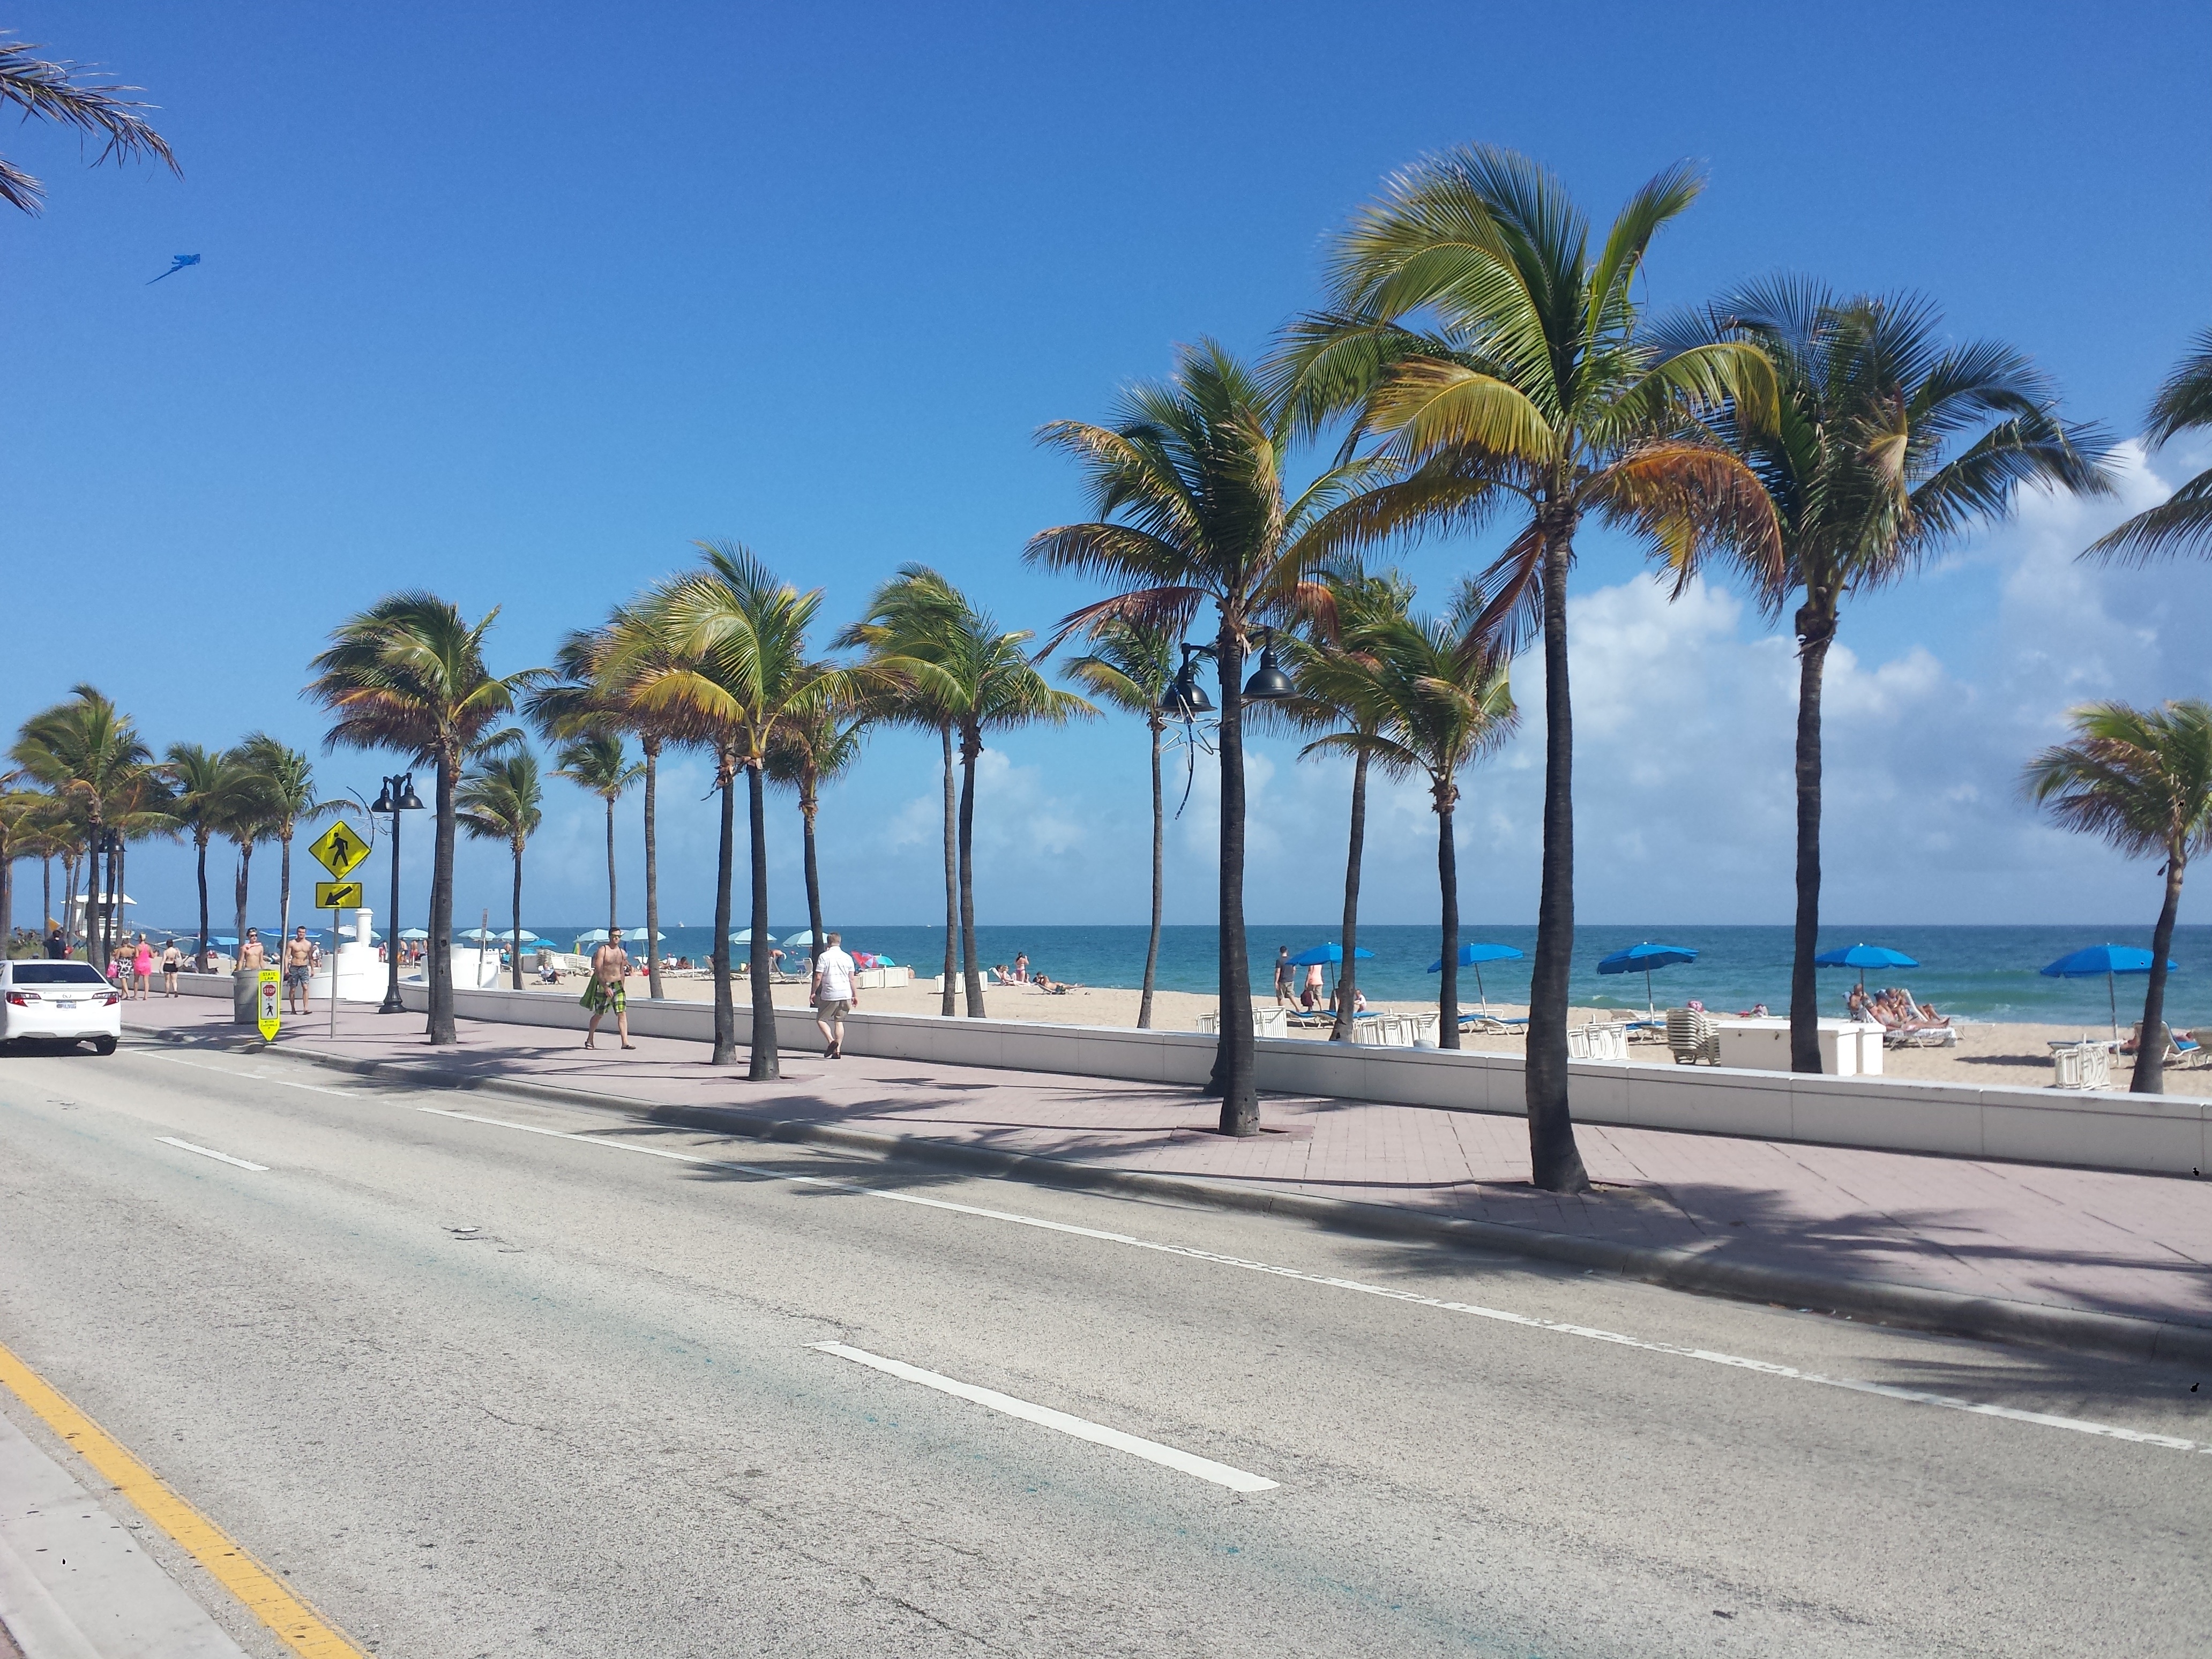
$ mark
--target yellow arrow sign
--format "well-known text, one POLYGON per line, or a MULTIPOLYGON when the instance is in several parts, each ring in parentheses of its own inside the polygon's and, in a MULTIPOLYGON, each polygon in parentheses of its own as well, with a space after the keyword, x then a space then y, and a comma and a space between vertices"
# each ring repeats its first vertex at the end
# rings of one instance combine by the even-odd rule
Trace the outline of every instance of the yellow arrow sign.
POLYGON ((307 848, 311 854, 335 878, 343 879, 368 856, 368 843, 343 820, 333 824, 307 848))
POLYGON ((314 883, 314 907, 325 909, 357 909, 363 905, 363 884, 357 881, 333 881, 314 883))

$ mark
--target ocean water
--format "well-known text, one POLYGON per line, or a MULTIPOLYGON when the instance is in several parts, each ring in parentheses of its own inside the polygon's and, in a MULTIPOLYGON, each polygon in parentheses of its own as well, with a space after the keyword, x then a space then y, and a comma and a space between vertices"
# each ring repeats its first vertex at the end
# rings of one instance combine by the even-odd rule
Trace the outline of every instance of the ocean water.
MULTIPOLYGON (((1837 927, 1823 932, 1822 950, 1863 942, 1899 949, 1923 964, 1916 969, 1869 972, 1869 986, 1900 984, 1943 1012, 1999 1021, 2100 1025, 2109 1018, 2106 981, 2046 979, 2037 969, 2081 946, 2102 943, 2148 946, 2148 927, 1837 927)), ((1577 928, 1571 992, 1576 1006, 1643 1008, 1644 977, 1597 975, 1599 957, 1647 939, 1697 949, 1698 961, 1655 972, 1650 993, 1661 1008, 1698 997, 1713 1010, 1735 1012, 1764 1000, 1778 1014, 1787 1007, 1792 932, 1788 927, 1668 925, 1589 925, 1577 928)), ((1034 967, 1076 983, 1134 988, 1141 983, 1146 939, 1143 926, 988 926, 977 927, 978 955, 987 967, 1026 951, 1034 967)), ((1363 927, 1358 941, 1376 959, 1359 963, 1359 982, 1372 998, 1407 1000, 1434 998, 1438 977, 1425 970, 1438 954, 1439 933, 1432 925, 1363 927)), ((2179 1024, 2212 1024, 2212 926, 2178 929, 2167 1001, 2168 1018, 2179 1024)), ((1163 988, 1212 994, 1218 987, 1218 929, 1203 925, 1165 927, 1157 981, 1163 988)), ((846 948, 874 951, 933 975, 943 963, 945 931, 941 927, 842 927, 846 948)), ((1249 932, 1255 991, 1267 994, 1277 945, 1297 951, 1339 937, 1334 924, 1255 925, 1249 932)), ((1525 1002, 1531 964, 1526 960, 1483 964, 1482 986, 1494 1000, 1525 1002)), ((1462 939, 1507 945, 1533 955, 1535 928, 1467 923, 1462 939)), ((666 927, 664 951, 703 960, 712 945, 712 927, 666 927)), ((1821 1011, 1839 1015, 1856 970, 1821 969, 1821 1011)), ((2122 1024, 2140 1014, 2144 981, 2139 975, 2117 981, 2122 1024)), ((536 929, 562 945, 601 922, 536 929)), ((1476 1000, 1475 971, 1462 969, 1462 1003, 1476 1000)), ((779 939, 806 929, 803 915, 773 928, 779 939)))

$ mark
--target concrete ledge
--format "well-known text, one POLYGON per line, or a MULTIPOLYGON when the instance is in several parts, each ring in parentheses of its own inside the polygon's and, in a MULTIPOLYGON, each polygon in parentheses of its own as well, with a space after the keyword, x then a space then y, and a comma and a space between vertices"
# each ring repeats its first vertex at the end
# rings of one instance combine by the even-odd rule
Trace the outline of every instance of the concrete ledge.
MULTIPOLYGON (((1674 1290, 1797 1307, 1938 1334, 2052 1346, 2116 1359, 2212 1361, 2212 1327, 1964 1294, 1904 1283, 1803 1273, 1717 1259, 1710 1253, 1585 1238, 1475 1220, 1439 1218, 1395 1206, 1293 1193, 1261 1187, 1102 1167, 933 1139, 769 1117, 733 1108, 673 1108, 615 1094, 520 1080, 486 1080, 415 1062, 365 1060, 293 1046, 284 1051, 335 1070, 464 1092, 486 1092, 624 1114, 750 1139, 826 1146, 883 1161, 921 1162, 1003 1179, 1083 1190, 1161 1197, 1214 1207, 1292 1217, 1362 1236, 1418 1238, 1605 1271, 1674 1290)), ((216 1047, 258 1051, 254 1040, 216 1039, 216 1047)), ((159 1040, 180 1045, 192 1040, 164 1033, 159 1040)))
MULTIPOLYGON (((2132 1095, 1606 1061, 1569 1061, 1570 1106, 1578 1122, 2186 1177, 2212 1169, 2212 1101, 2192 1097, 2132 1095)), ((860 1012, 848 1017, 847 1048, 855 1055, 1195 1086, 1210 1076, 1218 1039, 1197 1033, 860 1012)), ((1260 1039, 1255 1044, 1259 1087, 1270 1092, 1519 1116, 1524 1113, 1522 1057, 1513 1054, 1370 1048, 1291 1039, 1260 1039)), ((456 988, 457 1014, 482 1021, 581 1030, 589 1019, 574 995, 456 988)), ((680 1040, 711 1041, 712 1004, 637 1000, 629 1005, 633 1032, 680 1040)), ((809 1009, 778 1008, 775 1025, 780 1047, 811 1053, 820 1043, 809 1009)), ((750 1042, 750 1006, 741 999, 734 1011, 738 1042, 750 1042)), ((401 994, 411 1011, 426 1007, 426 988, 403 982, 401 994)))

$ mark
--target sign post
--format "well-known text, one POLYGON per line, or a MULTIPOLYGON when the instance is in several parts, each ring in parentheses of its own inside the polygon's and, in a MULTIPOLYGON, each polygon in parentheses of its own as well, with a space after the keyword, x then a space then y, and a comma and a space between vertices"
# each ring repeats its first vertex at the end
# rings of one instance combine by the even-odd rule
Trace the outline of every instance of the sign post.
POLYGON ((335 1040, 338 981, 337 959, 340 945, 338 912, 344 908, 358 909, 362 905, 362 883, 345 879, 369 854, 369 843, 349 824, 339 819, 312 843, 308 850, 334 879, 315 884, 315 906, 330 911, 331 946, 329 957, 331 980, 329 989, 331 1034, 335 1040))
POLYGON ((282 1000, 280 969, 263 967, 258 973, 258 1024, 259 1032, 264 1042, 275 1042, 280 1028, 282 1000))

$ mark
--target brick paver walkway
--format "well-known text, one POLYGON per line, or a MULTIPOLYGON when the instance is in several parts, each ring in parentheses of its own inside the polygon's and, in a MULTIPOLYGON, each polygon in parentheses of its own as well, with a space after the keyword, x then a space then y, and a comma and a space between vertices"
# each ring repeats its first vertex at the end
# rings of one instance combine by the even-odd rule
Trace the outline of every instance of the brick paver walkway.
MULTIPOLYGON (((2212 1327, 2212 1182, 1589 1125, 1577 1133, 1598 1192, 1563 1198, 1529 1187, 1525 1123, 1515 1117, 1272 1095, 1262 1100, 1263 1135, 1238 1141, 1211 1132, 1218 1108, 1190 1090, 1103 1079, 787 1053, 781 1080, 761 1085, 706 1063, 704 1044, 639 1037, 637 1051, 585 1050, 573 1031, 462 1021, 457 1048, 428 1048, 419 1013, 385 1017, 348 1006, 333 1039, 320 1018, 289 1030, 280 1042, 358 1058, 424 1063, 487 1079, 527 1079, 616 1094, 651 1109, 729 1105, 781 1118, 963 1142, 1014 1153, 1325 1195, 1616 1242, 1681 1247, 1796 1272, 1913 1285, 2014 1301, 2146 1316, 2212 1327)), ((185 999, 125 1005, 128 1027, 186 1037, 240 1037, 226 1003, 185 999)))

